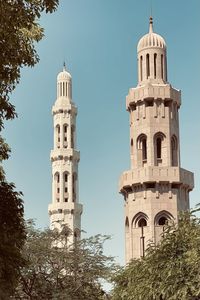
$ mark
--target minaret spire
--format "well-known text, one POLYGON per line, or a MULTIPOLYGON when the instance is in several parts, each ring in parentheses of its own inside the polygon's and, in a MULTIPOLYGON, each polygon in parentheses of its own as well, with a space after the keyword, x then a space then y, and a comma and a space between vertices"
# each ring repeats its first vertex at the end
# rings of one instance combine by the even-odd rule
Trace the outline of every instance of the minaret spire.
POLYGON ((66 64, 64 60, 63 65, 63 71, 66 71, 66 64))
POLYGON ((153 18, 154 17, 150 16, 149 21, 149 33, 153 33, 153 18))

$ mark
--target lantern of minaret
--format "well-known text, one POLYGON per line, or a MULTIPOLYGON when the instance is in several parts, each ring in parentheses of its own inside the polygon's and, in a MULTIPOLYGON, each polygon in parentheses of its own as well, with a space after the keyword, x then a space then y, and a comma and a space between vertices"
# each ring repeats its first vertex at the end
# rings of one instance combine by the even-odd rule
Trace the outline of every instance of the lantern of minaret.
POLYGON ((130 89, 126 101, 126 108, 130 115, 130 151, 131 169, 123 173, 120 179, 119 188, 124 197, 125 215, 125 238, 126 262, 133 258, 139 258, 145 255, 145 250, 150 242, 158 243, 161 237, 165 224, 170 221, 177 222, 178 213, 189 209, 189 192, 193 189, 194 183, 193 173, 181 168, 180 161, 179 111, 181 104, 181 92, 171 86, 167 78, 167 59, 166 44, 163 38, 159 35, 153 32, 153 21, 150 17, 149 33, 143 36, 139 41, 137 49, 138 69, 138 86, 130 89))
POLYGON ((78 187, 78 166, 80 155, 79 151, 77 151, 76 142, 76 124, 77 108, 72 100, 72 79, 70 74, 66 69, 65 64, 63 70, 63 71, 58 74, 57 79, 57 98, 52 109, 54 128, 54 147, 50 154, 52 166, 52 202, 49 206, 50 225, 51 229, 56 228, 61 231, 62 225, 68 225, 72 232, 71 242, 80 237, 82 206, 79 202, 78 187))

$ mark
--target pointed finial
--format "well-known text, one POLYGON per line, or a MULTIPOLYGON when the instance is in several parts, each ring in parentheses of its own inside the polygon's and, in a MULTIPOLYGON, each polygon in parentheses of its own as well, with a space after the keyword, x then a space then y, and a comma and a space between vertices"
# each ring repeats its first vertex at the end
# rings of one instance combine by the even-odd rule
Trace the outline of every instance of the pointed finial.
POLYGON ((153 31, 153 18, 154 17, 150 16, 149 23, 149 33, 152 33, 153 31))
POLYGON ((64 60, 63 67, 63 71, 66 71, 66 64, 64 60))

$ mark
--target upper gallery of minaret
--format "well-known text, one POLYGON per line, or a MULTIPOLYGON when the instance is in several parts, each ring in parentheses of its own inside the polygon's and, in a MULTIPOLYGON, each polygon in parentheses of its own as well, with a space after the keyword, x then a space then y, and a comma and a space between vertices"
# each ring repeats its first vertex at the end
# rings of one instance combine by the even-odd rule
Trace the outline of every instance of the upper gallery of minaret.
POLYGON ((166 48, 166 44, 164 38, 159 35, 153 32, 153 19, 154 18, 150 17, 149 28, 149 33, 145 35, 140 39, 137 47, 138 61, 138 85, 143 85, 148 82, 158 84, 162 84, 167 82, 167 69, 166 48))
POLYGON ((53 106, 52 110, 54 126, 54 146, 50 156, 52 164, 52 202, 49 206, 49 211, 51 227, 60 229, 63 224, 67 224, 77 238, 78 237, 81 229, 81 220, 82 206, 79 202, 78 187, 78 165, 80 157, 80 154, 76 146, 76 124, 77 108, 72 100, 72 78, 70 74, 66 69, 65 63, 62 71, 57 75, 57 98, 53 106))
POLYGON ((181 168, 180 163, 179 111, 181 104, 181 91, 172 87, 167 78, 167 57, 166 44, 164 39, 153 31, 153 19, 150 17, 149 28, 149 32, 139 40, 137 48, 138 72, 138 82, 136 87, 130 88, 126 100, 126 108, 130 115, 130 155, 131 165, 130 170, 124 172, 121 176, 119 184, 119 191, 124 195, 125 219, 125 233, 126 255, 126 262, 133 258, 139 258, 144 255, 149 242, 158 243, 161 237, 165 223, 171 220, 177 222, 180 211, 189 209, 189 192, 194 188, 194 182, 193 173, 181 168))

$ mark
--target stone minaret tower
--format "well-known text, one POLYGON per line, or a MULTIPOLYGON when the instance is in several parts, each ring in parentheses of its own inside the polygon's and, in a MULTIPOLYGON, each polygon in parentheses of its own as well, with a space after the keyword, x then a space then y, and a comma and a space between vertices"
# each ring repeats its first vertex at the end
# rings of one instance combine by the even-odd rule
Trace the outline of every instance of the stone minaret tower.
POLYGON ((140 40, 137 47, 138 63, 138 84, 136 88, 131 88, 126 99, 126 107, 130 115, 130 147, 131 169, 123 173, 120 179, 120 192, 123 194, 125 202, 125 230, 126 262, 133 258, 139 258, 144 256, 145 250, 149 241, 158 242, 161 236, 164 226, 168 220, 172 220, 177 221, 178 212, 189 208, 189 193, 193 188, 194 184, 193 173, 181 168, 180 163, 179 109, 181 105, 181 92, 171 86, 167 79, 167 65, 166 44, 163 38, 159 35, 153 32, 153 21, 150 17, 149 33, 143 36, 140 40))
POLYGON ((52 228, 57 228, 60 230, 62 224, 67 224, 73 233, 71 238, 71 242, 74 242, 74 238, 80 238, 82 206, 79 202, 78 187, 78 165, 80 154, 76 149, 76 122, 77 108, 72 100, 72 82, 71 75, 66 71, 65 64, 64 66, 63 71, 58 74, 57 79, 57 99, 52 109, 54 124, 54 147, 51 152, 52 172, 52 202, 49 206, 50 226, 52 228))

